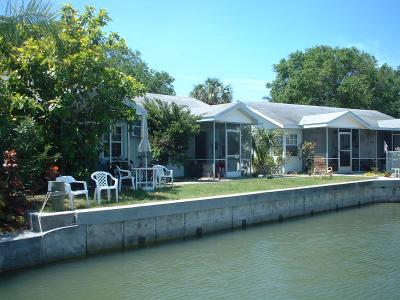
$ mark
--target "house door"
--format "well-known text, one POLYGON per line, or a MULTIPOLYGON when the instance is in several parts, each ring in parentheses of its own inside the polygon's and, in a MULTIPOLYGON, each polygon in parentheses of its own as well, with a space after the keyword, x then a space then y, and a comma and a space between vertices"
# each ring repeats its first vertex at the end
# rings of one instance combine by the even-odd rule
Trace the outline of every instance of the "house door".
POLYGON ((226 145, 227 143, 226 152, 226 177, 241 177, 240 158, 240 130, 226 129, 226 145))
POLYGON ((339 143, 338 141, 339 147, 339 169, 338 167, 339 172, 349 173, 352 172, 352 162, 351 158, 352 158, 351 132, 339 132, 339 143))

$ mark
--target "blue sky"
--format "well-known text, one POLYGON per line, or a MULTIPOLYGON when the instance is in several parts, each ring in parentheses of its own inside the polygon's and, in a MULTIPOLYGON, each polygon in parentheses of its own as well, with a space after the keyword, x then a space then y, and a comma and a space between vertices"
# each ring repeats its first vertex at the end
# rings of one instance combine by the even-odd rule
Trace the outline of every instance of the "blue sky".
POLYGON ((176 80, 174 85, 177 95, 188 95, 195 84, 203 81, 208 77, 216 77, 233 86, 234 100, 249 101, 260 100, 269 93, 265 87, 265 83, 274 79, 273 65, 293 51, 302 50, 317 45, 326 45, 344 47, 353 46, 370 53, 378 59, 379 64, 388 63, 393 66, 400 65, 399 47, 400 1, 300 1, 263 1, 249 0, 245 1, 223 0, 181 1, 167 0, 148 1, 78 0, 69 1, 55 0, 56 7, 66 2, 81 10, 86 5, 106 9, 113 20, 108 29, 119 33, 132 49, 140 51, 145 61, 153 68, 169 72, 176 80))

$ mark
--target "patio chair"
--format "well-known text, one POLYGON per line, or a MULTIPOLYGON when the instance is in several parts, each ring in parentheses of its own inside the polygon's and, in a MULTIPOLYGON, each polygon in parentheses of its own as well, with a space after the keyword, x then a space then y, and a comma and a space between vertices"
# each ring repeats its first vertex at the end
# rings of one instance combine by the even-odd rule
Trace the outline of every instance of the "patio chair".
MULTIPOLYGON (((75 180, 75 178, 71 176, 60 176, 56 178, 57 183, 58 182, 64 182, 65 186, 65 191, 68 195, 70 200, 70 204, 71 210, 74 210, 74 202, 75 196, 81 195, 85 195, 86 199, 86 206, 88 207, 90 206, 88 194, 87 183, 84 181, 79 181, 75 180), (71 184, 77 184, 83 184, 83 189, 74 190, 72 189, 71 184)), ((49 181, 48 192, 49 190, 50 193, 52 184, 49 181)))
POLYGON ((153 168, 157 170, 156 173, 156 185, 159 186, 163 185, 165 186, 168 182, 168 178, 170 182, 173 187, 173 170, 170 170, 165 167, 166 166, 160 165, 154 165, 153 168))
POLYGON ((135 178, 130 170, 124 170, 122 169, 118 166, 116 166, 117 171, 119 179, 118 184, 119 182, 119 192, 121 192, 122 185, 122 181, 124 180, 128 180, 130 181, 132 186, 131 187, 132 190, 135 190, 135 178))
POLYGON ((329 176, 332 177, 333 171, 332 167, 328 166, 328 168, 326 165, 325 158, 324 158, 320 156, 315 156, 314 159, 314 163, 313 176, 318 175, 322 176, 321 177, 325 176, 329 176))
POLYGON ((99 171, 92 174, 91 173, 91 178, 95 181, 96 185, 95 191, 94 194, 94 199, 96 202, 96 198, 99 205, 101 202, 101 193, 102 189, 107 191, 108 201, 110 201, 110 192, 111 190, 115 190, 116 198, 116 202, 118 202, 118 180, 109 173, 107 172, 99 171), (109 182, 108 180, 113 181, 113 185, 109 185, 109 182))

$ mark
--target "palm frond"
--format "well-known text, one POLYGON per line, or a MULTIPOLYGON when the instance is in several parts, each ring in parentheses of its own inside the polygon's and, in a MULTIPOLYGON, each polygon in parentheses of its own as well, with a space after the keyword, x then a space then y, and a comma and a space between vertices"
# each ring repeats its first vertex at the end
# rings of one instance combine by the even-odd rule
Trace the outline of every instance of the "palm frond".
POLYGON ((5 7, 3 12, 0 12, 0 34, 4 40, 3 42, 14 44, 18 44, 22 39, 18 34, 17 26, 20 24, 27 27, 31 27, 35 26, 45 31, 49 31, 53 24, 58 14, 53 8, 52 2, 48 0, 29 0, 27 3, 23 0, 16 1, 11 0, 7 0, 5 7))

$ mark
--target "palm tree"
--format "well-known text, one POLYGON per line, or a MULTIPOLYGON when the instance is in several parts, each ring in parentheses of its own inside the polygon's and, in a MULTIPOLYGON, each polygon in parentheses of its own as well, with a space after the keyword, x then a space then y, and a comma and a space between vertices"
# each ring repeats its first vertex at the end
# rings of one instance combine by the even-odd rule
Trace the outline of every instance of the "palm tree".
POLYGON ((230 85, 224 85, 219 79, 215 78, 208 78, 203 84, 199 84, 195 86, 190 94, 190 96, 202 101, 208 104, 212 105, 219 104, 228 103, 232 101, 232 89, 230 85))
POLYGON ((27 3, 21 0, 19 1, 8 0, 4 7, 4 11, 0 13, 0 34, 1 42, 6 44, 19 45, 24 39, 25 41, 24 35, 28 34, 29 36, 28 30, 34 28, 38 30, 47 29, 53 30, 55 26, 51 26, 57 15, 56 11, 54 10, 51 2, 47 0, 29 0, 27 3), (17 26, 22 24, 27 31, 21 30, 17 30, 17 26))
POLYGON ((282 158, 280 154, 282 149, 278 149, 281 147, 281 140, 283 136, 283 132, 278 129, 267 129, 259 127, 255 127, 252 131, 252 146, 254 151, 253 158, 253 164, 257 172, 257 173, 265 175, 271 174, 274 168, 279 167, 282 158), (278 150, 278 153, 274 153, 274 150, 278 150), (276 159, 273 157, 276 156, 276 159))

